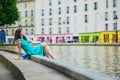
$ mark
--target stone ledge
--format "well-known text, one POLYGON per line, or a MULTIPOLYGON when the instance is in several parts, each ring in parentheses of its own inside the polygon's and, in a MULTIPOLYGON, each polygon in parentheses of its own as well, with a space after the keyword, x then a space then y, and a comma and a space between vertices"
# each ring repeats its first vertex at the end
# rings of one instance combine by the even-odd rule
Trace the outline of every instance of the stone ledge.
POLYGON ((44 58, 37 56, 33 55, 35 56, 31 56, 31 59, 39 63, 41 63, 48 66, 61 72, 70 77, 71 77, 76 80, 120 80, 120 79, 118 79, 114 77, 112 77, 102 73, 98 73, 90 70, 81 68, 79 67, 80 68, 72 66, 71 65, 56 61, 51 59, 45 58, 44 58))
POLYGON ((15 76, 15 79, 18 80, 72 80, 71 78, 66 76, 58 71, 55 70, 47 66, 36 62, 31 60, 25 60, 21 59, 19 60, 15 60, 16 57, 17 59, 17 55, 9 53, 12 51, 8 52, 10 51, 8 49, 6 53, 4 49, 4 51, 0 51, 0 62, 4 64, 7 68, 8 69, 12 72, 13 76, 15 76))
MULTIPOLYGON (((55 44, 51 43, 53 44, 48 43, 49 46, 120 46, 120 43, 53 43, 55 44)), ((16 44, 0 44, 0 48, 2 45, 2 47, 7 48, 8 46, 12 46, 14 49, 16 46, 16 44)), ((33 43, 33 45, 37 44, 38 43, 33 43)))
POLYGON ((49 46, 57 46, 55 45, 60 46, 120 46, 120 43, 60 43, 56 44, 49 44, 49 46))
MULTIPOLYGON (((58 71, 59 71, 72 78, 76 80, 120 80, 120 79, 119 79, 112 77, 109 76, 101 73, 94 72, 90 70, 84 69, 79 67, 79 68, 72 66, 71 65, 56 61, 51 59, 45 58, 38 56, 33 55, 32 57, 31 55, 31 60, 35 61, 36 62, 41 63, 50 67, 57 70, 58 71)), ((5 49, 0 49, 1 50, 9 52, 16 53, 16 51, 5 49)), ((6 63, 10 62, 6 59, 5 60, 6 61, 5 63, 6 63)), ((1 60, 2 59, 5 57, 1 58, 1 57, 0 55, 0 62, 1 60)), ((24 78, 24 76, 22 77, 23 79, 19 79, 21 80, 24 80, 24 78)), ((12 62, 11 65, 13 65, 12 62)), ((3 61, 4 61, 3 59, 2 62, 3 61)), ((20 71, 19 73, 21 73, 20 71)), ((18 78, 16 79, 18 80, 18 78)))

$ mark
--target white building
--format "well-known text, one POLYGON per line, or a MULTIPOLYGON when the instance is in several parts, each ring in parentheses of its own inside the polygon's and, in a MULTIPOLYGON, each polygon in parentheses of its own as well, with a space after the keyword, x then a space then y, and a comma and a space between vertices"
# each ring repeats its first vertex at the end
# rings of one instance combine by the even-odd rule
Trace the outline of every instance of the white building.
POLYGON ((117 14, 118 18, 118 21, 117 19, 118 25, 117 23, 118 29, 119 31, 120 29, 120 4, 119 6, 120 0, 16 0, 18 1, 17 6, 19 11, 20 19, 16 24, 11 26, 7 26, 7 27, 3 29, 5 30, 7 35, 7 39, 5 40, 10 43, 13 39, 14 32, 17 28, 22 27, 24 30, 26 35, 32 39, 39 41, 40 40, 46 41, 54 43, 59 42, 70 39, 78 39, 78 37, 79 33, 88 32, 96 32, 108 30, 115 30, 116 28, 116 20, 114 19, 116 16, 117 14))
MULTIPOLYGON (((120 21, 119 16, 120 18, 120 4, 119 6, 120 0, 36 0, 35 3, 35 7, 36 15, 35 13, 36 21, 36 30, 35 34, 55 34, 62 34, 71 33, 73 37, 73 38, 77 36, 78 36, 79 33, 84 32, 95 32, 109 30, 114 30, 116 25, 114 17, 118 16, 118 22, 119 22, 120 21)), ((120 24, 118 23, 117 26, 118 24, 118 29, 120 29, 120 24)))

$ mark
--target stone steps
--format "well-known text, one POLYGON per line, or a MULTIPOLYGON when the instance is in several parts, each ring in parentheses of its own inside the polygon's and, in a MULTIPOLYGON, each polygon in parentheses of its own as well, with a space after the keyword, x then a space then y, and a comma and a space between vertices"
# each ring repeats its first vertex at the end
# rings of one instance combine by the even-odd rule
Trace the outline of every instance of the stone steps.
POLYGON ((31 60, 22 60, 24 59, 19 60, 15 60, 16 57, 17 59, 17 55, 9 53, 9 52, 0 51, 0 61, 4 64, 5 64, 7 68, 11 71, 16 78, 16 80, 72 80, 72 79, 57 71, 51 68, 39 63, 37 63, 31 60))

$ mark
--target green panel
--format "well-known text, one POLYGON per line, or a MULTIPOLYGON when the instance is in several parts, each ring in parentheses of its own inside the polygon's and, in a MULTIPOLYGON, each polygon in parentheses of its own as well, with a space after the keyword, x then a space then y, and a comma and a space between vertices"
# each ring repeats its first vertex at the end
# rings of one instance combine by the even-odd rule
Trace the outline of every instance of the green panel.
POLYGON ((85 43, 91 41, 91 42, 95 42, 97 40, 97 36, 99 40, 100 36, 100 32, 90 32, 88 33, 80 33, 79 36, 79 42, 85 43))

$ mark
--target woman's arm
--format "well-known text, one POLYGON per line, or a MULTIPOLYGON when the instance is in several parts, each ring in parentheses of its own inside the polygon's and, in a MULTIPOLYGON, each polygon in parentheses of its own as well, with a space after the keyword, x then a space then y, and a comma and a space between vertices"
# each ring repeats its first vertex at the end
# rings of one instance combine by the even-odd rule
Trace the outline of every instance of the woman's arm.
POLYGON ((17 40, 16 42, 18 50, 18 59, 20 59, 21 53, 21 41, 17 40))

